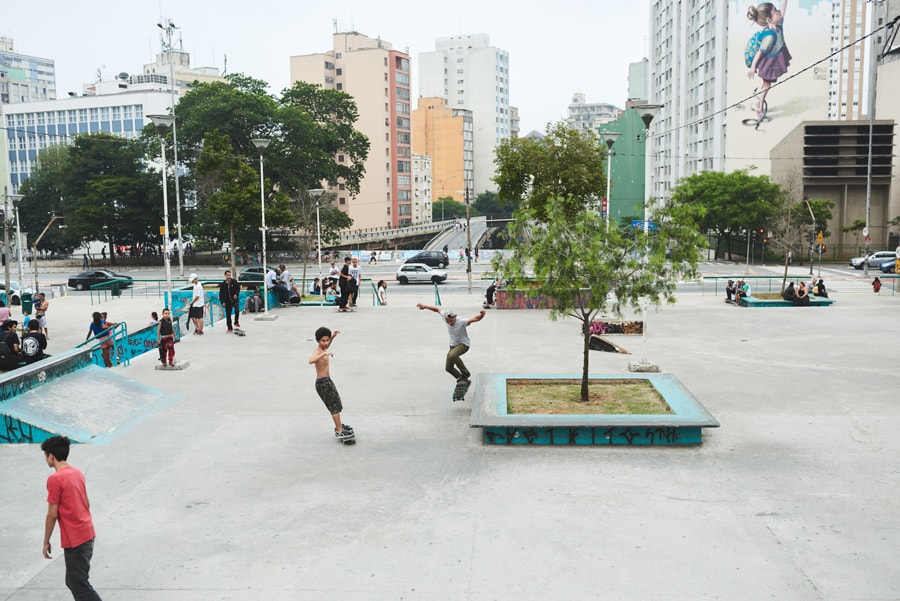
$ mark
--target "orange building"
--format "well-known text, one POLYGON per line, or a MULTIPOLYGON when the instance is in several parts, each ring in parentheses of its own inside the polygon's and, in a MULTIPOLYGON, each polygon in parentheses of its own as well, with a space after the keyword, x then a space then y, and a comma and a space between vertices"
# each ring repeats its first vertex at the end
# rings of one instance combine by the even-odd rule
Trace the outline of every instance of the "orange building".
POLYGON ((474 202, 474 192, 473 119, 471 110, 447 108, 445 99, 436 97, 418 99, 418 107, 412 113, 412 145, 414 154, 429 155, 432 160, 432 200, 435 201, 448 196, 459 202, 465 202, 465 191, 468 187, 470 200, 474 202))

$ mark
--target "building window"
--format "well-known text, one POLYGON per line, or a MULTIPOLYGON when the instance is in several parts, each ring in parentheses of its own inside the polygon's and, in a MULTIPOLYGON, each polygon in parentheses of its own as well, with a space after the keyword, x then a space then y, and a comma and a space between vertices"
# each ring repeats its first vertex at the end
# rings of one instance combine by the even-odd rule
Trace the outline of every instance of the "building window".
POLYGON ((337 76, 341 76, 342 74, 342 68, 337 68, 336 70, 336 74, 337 76))
POLYGON ((325 61, 324 65, 326 70, 333 71, 335 68, 333 63, 329 61, 325 61))
POLYGON ((96 108, 91 108, 90 111, 90 120, 91 122, 95 122, 99 121, 99 110, 96 108))
POLYGON ((88 122, 88 114, 87 109, 78 109, 78 119, 79 123, 84 123, 88 122))
POLYGON ((45 113, 42 112, 37 114, 37 125, 44 125, 45 123, 45 113))
POLYGON ((112 120, 115 121, 120 121, 121 119, 121 107, 117 106, 113 106, 115 107, 112 107, 112 120))
POLYGON ((400 173, 411 173, 411 165, 410 161, 397 161, 397 171, 400 173))
POLYGON ((131 120, 132 118, 132 107, 129 105, 127 105, 123 107, 123 119, 126 120, 131 120))
POLYGON ((403 102, 396 102, 395 104, 396 112, 400 114, 409 114, 410 110, 409 109, 409 103, 403 102))
POLYGON ((338 162, 342 162, 341 163, 345 162, 345 155, 341 154, 339 154, 337 158, 338 158, 338 162))
POLYGON ((339 204, 341 205, 345 205, 346 203, 346 198, 344 197, 340 197, 339 200, 339 204))
POLYGON ((109 107, 102 107, 100 113, 102 122, 103 121, 109 121, 110 117, 110 112, 109 107))
POLYGON ((405 176, 402 175, 397 177, 398 187, 403 188, 407 188, 411 186, 410 176, 407 175, 405 176))
POLYGON ((409 76, 407 73, 397 72, 395 75, 395 80, 397 84, 405 86, 409 86, 409 76))
POLYGON ((337 83, 336 85, 336 89, 339 91, 341 91, 343 88, 343 84, 341 83, 337 83))
POLYGON ((410 144, 410 137, 411 137, 409 132, 397 132, 397 139, 398 143, 403 144, 410 144))
POLYGON ((397 116, 396 123, 398 129, 410 129, 410 118, 398 117, 397 116))

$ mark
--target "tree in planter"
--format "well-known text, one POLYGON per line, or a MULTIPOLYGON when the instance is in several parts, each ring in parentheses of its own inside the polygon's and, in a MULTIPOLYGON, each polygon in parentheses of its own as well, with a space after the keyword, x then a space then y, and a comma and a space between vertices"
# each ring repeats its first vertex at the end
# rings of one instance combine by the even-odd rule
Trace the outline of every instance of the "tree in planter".
POLYGON ((639 301, 643 299, 657 306, 662 302, 673 302, 676 283, 682 276, 693 274, 700 256, 699 248, 703 240, 694 221, 691 208, 672 204, 657 211, 652 221, 660 228, 646 235, 639 229, 606 228, 604 219, 594 210, 572 211, 578 200, 571 197, 560 199, 550 196, 540 208, 526 207, 516 211, 512 230, 522 234, 510 238, 510 257, 495 257, 494 267, 505 282, 508 290, 548 299, 551 319, 568 316, 580 320, 583 345, 582 379, 580 397, 583 402, 589 399, 589 348, 592 321, 601 313, 611 312, 620 316, 625 307, 640 308, 639 301))
MULTIPOLYGON (((299 193, 297 198, 292 200, 291 208, 294 219, 291 227, 300 234, 299 243, 303 258, 309 256, 310 252, 317 247, 320 229, 322 245, 330 245, 339 243, 341 238, 340 231, 352 227, 353 220, 345 213, 332 205, 335 198, 333 194, 325 194, 317 198, 308 190, 299 193), (317 222, 316 203, 319 202, 318 220, 317 222)), ((304 259, 302 277, 304 283, 307 278, 307 267, 304 259)))

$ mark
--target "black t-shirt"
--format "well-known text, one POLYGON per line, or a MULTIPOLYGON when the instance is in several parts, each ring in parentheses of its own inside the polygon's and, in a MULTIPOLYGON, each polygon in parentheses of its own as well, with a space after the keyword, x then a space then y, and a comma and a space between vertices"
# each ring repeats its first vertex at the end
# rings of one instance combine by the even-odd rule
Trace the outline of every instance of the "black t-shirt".
POLYGON ((25 359, 26 363, 30 364, 39 360, 45 358, 44 350, 47 346, 46 336, 40 332, 28 332, 23 337, 21 343, 21 349, 25 359))

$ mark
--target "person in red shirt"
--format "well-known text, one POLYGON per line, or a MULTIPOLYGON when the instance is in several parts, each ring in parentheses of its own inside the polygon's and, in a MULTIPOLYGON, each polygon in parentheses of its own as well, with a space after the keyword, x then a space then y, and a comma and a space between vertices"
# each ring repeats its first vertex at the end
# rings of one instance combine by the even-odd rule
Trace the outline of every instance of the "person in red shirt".
POLYGON ((84 476, 78 469, 68 465, 67 460, 70 448, 70 440, 62 436, 54 436, 44 441, 41 446, 47 465, 55 470, 47 480, 48 498, 48 512, 46 518, 42 554, 47 559, 52 559, 50 538, 58 521, 60 532, 60 544, 63 549, 66 569, 65 583, 76 601, 101 601, 100 597, 89 582, 90 561, 92 557, 95 532, 90 511, 90 502, 87 494, 84 476))

